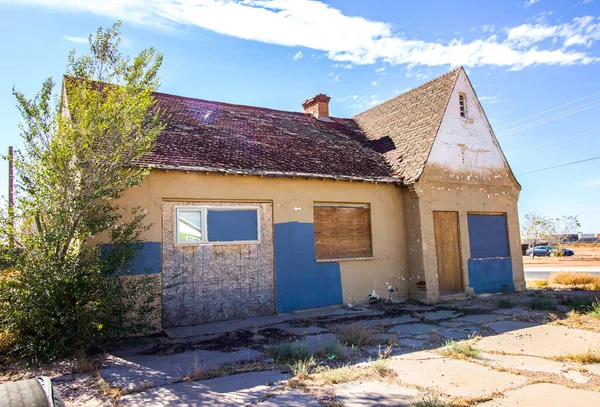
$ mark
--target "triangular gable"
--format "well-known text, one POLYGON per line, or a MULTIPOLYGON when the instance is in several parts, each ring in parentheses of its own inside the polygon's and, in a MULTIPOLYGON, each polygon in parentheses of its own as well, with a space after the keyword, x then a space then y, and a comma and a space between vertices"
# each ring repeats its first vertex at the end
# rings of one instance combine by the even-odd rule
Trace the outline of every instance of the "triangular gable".
POLYGON ((437 133, 432 144, 425 167, 424 178, 431 180, 447 180, 466 182, 493 184, 515 185, 520 188, 494 133, 472 85, 465 71, 461 68, 457 77, 437 133), (461 115, 460 99, 462 93, 466 109, 464 119, 461 115))

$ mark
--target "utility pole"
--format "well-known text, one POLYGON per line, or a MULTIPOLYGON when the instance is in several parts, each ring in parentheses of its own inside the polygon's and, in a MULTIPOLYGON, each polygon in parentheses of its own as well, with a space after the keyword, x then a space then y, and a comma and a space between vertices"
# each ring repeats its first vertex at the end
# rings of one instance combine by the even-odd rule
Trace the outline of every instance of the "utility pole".
POLYGON ((8 158, 8 162, 9 166, 8 177, 8 213, 10 225, 9 244, 10 250, 14 249, 14 174, 13 170, 14 166, 13 161, 14 157, 13 152, 13 147, 9 145, 8 158))

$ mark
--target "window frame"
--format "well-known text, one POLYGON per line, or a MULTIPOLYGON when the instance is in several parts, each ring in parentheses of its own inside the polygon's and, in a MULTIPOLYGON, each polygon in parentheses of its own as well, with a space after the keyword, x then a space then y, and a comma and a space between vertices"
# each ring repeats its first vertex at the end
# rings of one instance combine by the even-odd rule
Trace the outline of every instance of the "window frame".
POLYGON ((253 205, 245 206, 241 206, 221 205, 217 206, 211 205, 179 205, 173 207, 174 215, 173 222, 174 246, 195 246, 220 245, 261 244, 261 239, 260 206, 253 205), (219 210, 223 211, 232 210, 255 210, 257 218, 257 240, 217 241, 208 241, 208 210, 219 210), (179 241, 179 212, 201 212, 201 241, 183 242, 179 241))
POLYGON ((465 119, 467 118, 467 98, 465 93, 461 92, 460 91, 458 95, 459 97, 459 113, 462 118, 465 119), (461 103, 462 101, 462 105, 461 107, 461 103))
POLYGON ((313 224, 314 226, 315 218, 314 213, 316 208, 322 207, 337 208, 362 208, 367 209, 368 214, 369 232, 369 242, 370 254, 367 256, 345 257, 318 257, 316 245, 316 233, 315 236, 315 261, 319 263, 324 262, 356 261, 365 260, 370 260, 374 259, 373 229, 372 216, 372 207, 370 203, 359 203, 337 202, 325 202, 319 201, 317 202, 313 202, 313 224))

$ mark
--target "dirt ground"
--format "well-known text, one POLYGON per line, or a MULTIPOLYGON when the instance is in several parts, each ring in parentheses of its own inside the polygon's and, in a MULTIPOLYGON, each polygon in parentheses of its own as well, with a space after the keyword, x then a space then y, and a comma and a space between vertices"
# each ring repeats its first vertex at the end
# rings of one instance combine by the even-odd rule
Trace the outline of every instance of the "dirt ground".
POLYGON ((532 266, 539 267, 537 266, 550 267, 563 267, 567 266, 576 267, 600 267, 600 247, 572 247, 568 247, 575 253, 573 256, 565 257, 538 257, 532 258, 528 256, 523 256, 524 267, 532 266))

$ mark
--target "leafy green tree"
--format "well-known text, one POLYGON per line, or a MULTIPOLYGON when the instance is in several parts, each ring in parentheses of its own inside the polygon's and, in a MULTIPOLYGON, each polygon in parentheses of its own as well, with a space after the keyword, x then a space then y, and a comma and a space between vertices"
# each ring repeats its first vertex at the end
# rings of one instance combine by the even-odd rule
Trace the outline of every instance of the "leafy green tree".
POLYGON ((14 339, 14 350, 36 361, 52 359, 74 350, 98 346, 127 332, 136 333, 149 328, 153 305, 151 278, 121 279, 116 276, 131 272, 130 262, 140 245, 140 234, 149 227, 144 223, 144 212, 138 208, 126 209, 114 203, 127 190, 141 183, 150 170, 135 164, 151 150, 156 138, 163 128, 159 109, 152 94, 159 86, 158 72, 163 56, 153 48, 145 49, 133 59, 119 52, 121 22, 108 29, 100 29, 89 36, 90 53, 80 56, 71 51, 60 91, 56 92, 54 80, 48 78, 32 100, 13 90, 22 119, 21 131, 22 147, 16 152, 14 161, 16 176, 15 228, 3 213, 2 232, 4 242, 14 238, 16 250, 2 249, 2 264, 10 266, 0 272, 0 331, 14 339), (111 238, 113 245, 103 246, 98 243, 100 235, 111 238))
POLYGON ((563 256, 563 242, 566 236, 577 233, 577 232, 581 226, 577 216, 569 215, 563 215, 562 217, 556 218, 549 218, 546 233, 546 238, 556 248, 551 255, 559 256, 563 256))

